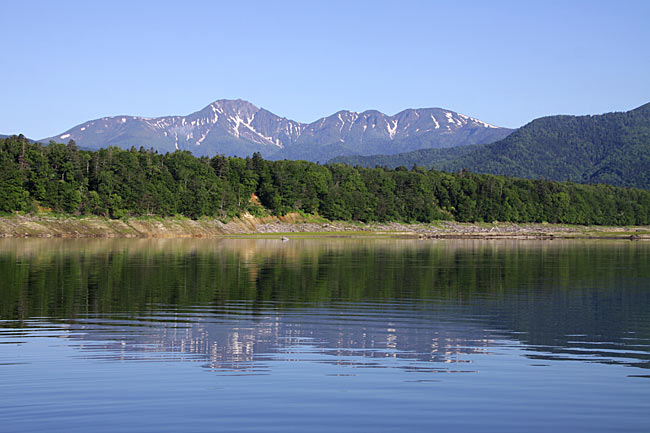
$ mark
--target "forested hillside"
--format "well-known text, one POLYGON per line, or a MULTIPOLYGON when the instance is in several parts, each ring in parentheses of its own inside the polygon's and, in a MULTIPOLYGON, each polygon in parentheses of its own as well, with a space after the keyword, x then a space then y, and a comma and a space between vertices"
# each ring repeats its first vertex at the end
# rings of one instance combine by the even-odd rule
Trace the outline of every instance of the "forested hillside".
POLYGON ((373 167, 379 165, 391 167, 416 165, 450 171, 465 169, 476 172, 531 178, 543 178, 561 181, 565 180, 584 183, 607 183, 612 185, 650 189, 650 103, 631 111, 591 116, 554 116, 537 119, 517 130, 504 139, 491 144, 474 146, 463 149, 446 149, 424 150, 389 156, 352 157, 340 158, 334 161, 373 167))
POLYGON ((282 214, 299 211, 335 220, 381 221, 432 221, 442 219, 469 221, 554 222, 583 224, 650 224, 650 191, 537 180, 529 180, 482 174, 474 174, 464 171, 453 174, 418 168, 412 170, 352 167, 342 164, 321 165, 303 161, 266 161, 258 154, 246 159, 219 156, 197 158, 186 152, 159 154, 154 151, 111 148, 95 151, 80 151, 74 143, 41 145, 18 136, 0 140, 0 212, 35 211, 44 208, 72 214, 92 214, 115 218, 131 215, 145 215, 229 218, 244 212, 282 214))

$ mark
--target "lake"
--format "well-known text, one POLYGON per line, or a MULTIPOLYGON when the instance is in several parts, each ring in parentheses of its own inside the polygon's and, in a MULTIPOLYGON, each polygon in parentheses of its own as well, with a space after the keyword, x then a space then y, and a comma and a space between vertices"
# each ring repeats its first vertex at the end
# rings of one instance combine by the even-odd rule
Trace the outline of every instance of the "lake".
POLYGON ((650 431, 650 243, 626 241, 497 241, 346 238, 293 239, 285 243, 277 239, 40 240, 36 239, 0 239, 0 432, 168 431, 287 432, 513 432, 650 431))

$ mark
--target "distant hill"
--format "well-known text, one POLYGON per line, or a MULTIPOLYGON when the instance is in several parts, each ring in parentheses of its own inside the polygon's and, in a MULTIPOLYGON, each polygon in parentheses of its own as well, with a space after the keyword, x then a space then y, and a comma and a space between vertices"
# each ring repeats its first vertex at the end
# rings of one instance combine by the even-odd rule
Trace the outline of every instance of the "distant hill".
MULTIPOLYGON (((0 139, 2 139, 9 138, 14 136, 18 136, 18 134, 6 135, 0 134, 0 139)), ((34 142, 34 140, 27 138, 25 139, 30 142, 34 142)))
POLYGON ((496 174, 528 178, 544 178, 554 180, 587 183, 606 183, 619 186, 650 188, 650 103, 630 111, 588 116, 553 116, 537 119, 522 127, 500 141, 490 144, 467 147, 460 149, 441 149, 423 150, 389 156, 382 155, 333 159, 332 162, 344 162, 355 165, 367 166, 384 165, 391 167, 415 165, 449 171, 464 169, 475 172, 496 174))
POLYGON ((341 111, 307 124, 280 117, 243 100, 218 100, 199 111, 187 116, 170 116, 155 118, 146 118, 127 115, 101 118, 83 123, 61 134, 41 140, 63 142, 73 139, 80 148, 91 149, 113 146, 127 149, 133 147, 153 148, 163 153, 178 150, 188 150, 197 155, 213 156, 217 154, 245 156, 259 151, 267 159, 301 159, 323 162, 338 155, 351 155, 392 154, 426 148, 442 148, 493 142, 507 136, 512 130, 498 127, 462 114, 439 108, 408 109, 391 116, 372 110, 363 112, 341 111))
POLYGON ((342 156, 330 159, 327 163, 343 163, 354 166, 359 166, 371 168, 380 167, 396 168, 402 166, 408 168, 415 166, 428 168, 439 167, 456 159, 479 149, 483 145, 469 145, 449 148, 433 149, 424 149, 408 152, 390 155, 375 155, 365 156, 361 155, 347 156, 342 156))

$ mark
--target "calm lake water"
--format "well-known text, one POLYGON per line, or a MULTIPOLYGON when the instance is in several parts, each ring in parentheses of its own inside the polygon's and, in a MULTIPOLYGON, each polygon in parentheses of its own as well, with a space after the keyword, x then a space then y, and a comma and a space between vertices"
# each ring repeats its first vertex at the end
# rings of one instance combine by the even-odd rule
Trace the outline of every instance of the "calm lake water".
POLYGON ((0 240, 0 432, 54 431, 69 432, 105 431, 418 432, 650 431, 650 244, 641 242, 561 241, 422 241, 391 239, 294 239, 286 243, 276 239, 164 240, 0 240))

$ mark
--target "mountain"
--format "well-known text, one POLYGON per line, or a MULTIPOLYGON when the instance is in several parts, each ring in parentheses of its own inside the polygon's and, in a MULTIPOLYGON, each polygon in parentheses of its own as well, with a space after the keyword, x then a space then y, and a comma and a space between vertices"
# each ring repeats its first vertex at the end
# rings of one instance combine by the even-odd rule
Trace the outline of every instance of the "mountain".
POLYGON ((389 156, 379 155, 366 157, 336 158, 331 161, 367 166, 384 165, 391 167, 416 165, 450 171, 465 169, 470 171, 528 178, 543 178, 561 181, 572 181, 586 183, 606 183, 618 186, 635 187, 650 189, 650 102, 631 111, 585 116, 570 116, 564 115, 539 118, 520 128, 502 140, 489 144, 465 147, 461 149, 429 149, 389 156))
POLYGON ((494 126, 471 117, 441 108, 407 109, 391 117, 375 110, 361 112, 341 111, 308 124, 283 118, 243 100, 218 100, 199 111, 187 116, 170 116, 154 118, 127 116, 106 117, 83 123, 59 135, 41 141, 65 141, 73 139, 80 148, 95 149, 108 146, 153 148, 161 152, 172 152, 177 149, 190 151, 195 154, 212 156, 218 154, 245 156, 257 152, 270 159, 300 159, 325 161, 339 155, 367 155, 379 153, 391 154, 425 148, 440 148, 492 142, 507 136, 512 130, 494 126))

